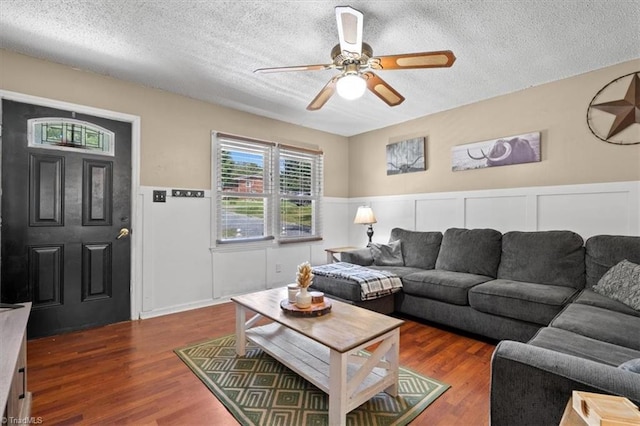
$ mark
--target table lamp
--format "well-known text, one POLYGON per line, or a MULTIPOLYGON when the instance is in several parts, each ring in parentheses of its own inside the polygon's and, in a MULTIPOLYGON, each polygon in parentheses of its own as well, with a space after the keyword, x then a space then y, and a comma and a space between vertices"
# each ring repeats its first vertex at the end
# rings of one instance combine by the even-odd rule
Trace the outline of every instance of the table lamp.
POLYGON ((372 241, 372 237, 374 233, 372 225, 374 223, 378 223, 371 208, 367 206, 360 206, 357 211, 356 216, 354 220, 354 224, 359 224, 368 225, 367 231, 367 235, 369 240, 368 246, 372 241))

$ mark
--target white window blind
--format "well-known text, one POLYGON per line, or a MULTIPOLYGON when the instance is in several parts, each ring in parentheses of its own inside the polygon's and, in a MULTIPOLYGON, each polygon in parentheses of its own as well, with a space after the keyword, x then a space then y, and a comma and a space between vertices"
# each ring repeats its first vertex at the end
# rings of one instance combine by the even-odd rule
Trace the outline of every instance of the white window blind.
POLYGON ((274 143, 214 132, 214 184, 216 188, 215 204, 215 240, 217 244, 246 242, 260 240, 276 239, 282 243, 322 239, 321 212, 323 164, 323 152, 284 145, 279 146, 274 143))
POLYGON ((321 152, 303 150, 283 146, 278 149, 278 190, 277 201, 279 209, 277 223, 281 242, 321 238, 321 206, 322 194, 323 158, 321 152))
POLYGON ((220 135, 217 139, 216 160, 214 167, 216 171, 216 215, 217 243, 221 243, 233 241, 251 241, 274 238, 271 225, 272 221, 269 207, 272 203, 273 189, 271 174, 272 155, 272 145, 255 141, 246 141, 220 135))

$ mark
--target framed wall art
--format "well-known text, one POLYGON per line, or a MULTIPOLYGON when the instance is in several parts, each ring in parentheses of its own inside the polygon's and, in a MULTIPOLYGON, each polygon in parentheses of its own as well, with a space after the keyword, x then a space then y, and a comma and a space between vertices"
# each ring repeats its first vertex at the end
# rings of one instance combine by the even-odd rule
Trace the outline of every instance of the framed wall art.
POLYGON ((407 173, 417 172, 426 170, 425 144, 426 142, 426 137, 419 137, 394 143, 390 143, 386 147, 387 175, 393 175, 407 173))
POLYGON ((541 161, 540 136, 540 132, 533 132, 524 134, 500 138, 456 146, 452 148, 452 170, 457 171, 526 163, 541 161))

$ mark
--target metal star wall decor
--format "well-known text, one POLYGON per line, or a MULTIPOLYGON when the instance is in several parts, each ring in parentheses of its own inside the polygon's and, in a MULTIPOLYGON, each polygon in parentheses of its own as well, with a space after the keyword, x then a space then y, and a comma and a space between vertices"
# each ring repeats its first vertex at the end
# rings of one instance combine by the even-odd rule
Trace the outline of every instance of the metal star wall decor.
MULTIPOLYGON (((639 144, 640 141, 633 132, 628 132, 627 137, 614 140, 612 138, 635 124, 640 124, 640 72, 635 72, 620 77, 612 81, 603 87, 594 97, 589 106, 587 114, 587 120, 590 130, 595 136, 604 141, 610 143, 627 145, 628 144, 639 144), (632 76, 623 99, 604 102, 595 103, 601 94, 613 89, 615 84, 629 76, 632 76), (593 125, 592 109, 615 115, 613 122, 608 129, 593 125)), ((636 133, 640 135, 640 130, 636 129, 636 133)))

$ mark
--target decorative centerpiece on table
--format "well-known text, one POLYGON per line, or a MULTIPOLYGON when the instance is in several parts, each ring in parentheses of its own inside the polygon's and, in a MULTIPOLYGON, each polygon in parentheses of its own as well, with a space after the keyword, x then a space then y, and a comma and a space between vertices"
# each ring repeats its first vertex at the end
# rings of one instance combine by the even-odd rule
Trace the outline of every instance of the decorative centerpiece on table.
POLYGON ((312 285, 313 277, 313 271, 308 261, 297 266, 296 282, 291 284, 287 285, 287 298, 281 300, 280 305, 285 314, 300 317, 315 317, 324 315, 330 312, 332 307, 331 299, 324 299, 324 293, 316 291, 309 291, 309 287, 312 285))
POLYGON ((311 307, 312 296, 308 291, 308 287, 312 285, 313 275, 311 266, 309 262, 305 262, 297 266, 296 282, 299 288, 296 298, 295 305, 299 308, 303 309, 311 307))

